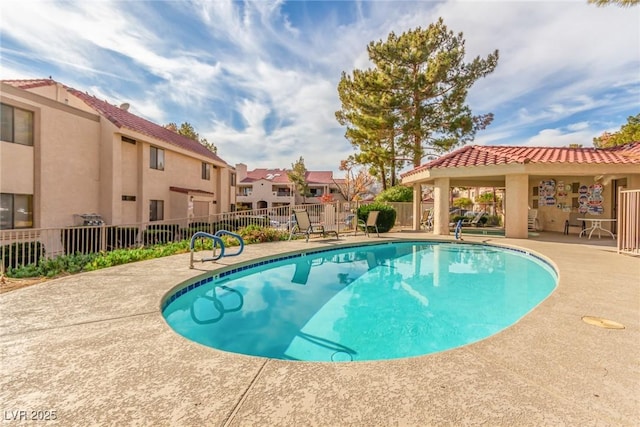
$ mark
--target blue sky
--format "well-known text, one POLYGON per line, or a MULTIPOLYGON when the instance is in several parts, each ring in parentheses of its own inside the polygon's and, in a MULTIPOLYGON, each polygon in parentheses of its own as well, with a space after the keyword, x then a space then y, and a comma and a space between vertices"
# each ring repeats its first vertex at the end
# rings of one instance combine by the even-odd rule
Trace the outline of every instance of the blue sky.
POLYGON ((0 17, 0 77, 4 79, 48 77, 116 104, 129 102, 132 112, 159 124, 190 122, 200 134, 218 146, 218 154, 230 164, 245 163, 250 168, 287 168, 302 155, 308 170, 337 170, 340 160, 355 152, 334 116, 340 105, 336 89, 342 72, 370 67, 365 48, 370 41, 384 40, 391 31, 398 34, 417 27, 425 28, 441 16, 451 31, 465 33, 467 57, 484 56, 499 48, 501 58, 493 74, 478 81, 469 93, 468 102, 475 114, 494 113, 494 124, 477 134, 474 144, 552 146, 564 146, 575 143, 592 146, 592 138, 607 130, 616 130, 640 109, 640 8, 596 7, 582 1, 453 1, 441 2, 419 1, 244 1, 54 1, 4 0, 0 17))

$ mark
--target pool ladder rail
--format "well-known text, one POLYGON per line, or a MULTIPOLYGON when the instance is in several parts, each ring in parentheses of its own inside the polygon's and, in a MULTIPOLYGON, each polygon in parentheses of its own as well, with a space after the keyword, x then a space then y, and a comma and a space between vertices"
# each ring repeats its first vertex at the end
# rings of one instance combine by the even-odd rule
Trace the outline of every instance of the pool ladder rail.
POLYGON ((210 238, 213 242, 213 253, 212 257, 206 257, 199 260, 200 262, 215 261, 226 256, 236 256, 242 254, 244 247, 244 241, 240 235, 226 230, 220 230, 213 234, 201 231, 197 232, 191 237, 190 244, 190 263, 189 268, 194 269, 194 261, 195 241, 199 238, 210 238), (226 253, 224 243, 221 236, 228 235, 236 238, 239 242, 239 248, 237 252, 233 253, 226 253), (216 256, 216 250, 219 244, 220 252, 216 256))

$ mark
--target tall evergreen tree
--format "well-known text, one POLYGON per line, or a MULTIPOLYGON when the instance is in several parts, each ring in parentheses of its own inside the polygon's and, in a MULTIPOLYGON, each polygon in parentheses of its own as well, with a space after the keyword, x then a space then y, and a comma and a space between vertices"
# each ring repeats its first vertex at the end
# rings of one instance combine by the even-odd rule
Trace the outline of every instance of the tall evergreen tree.
POLYGON ((474 116, 466 102, 467 91, 478 79, 491 73, 497 65, 499 51, 495 51, 484 58, 477 57, 466 63, 463 33, 455 34, 445 26, 443 20, 439 20, 426 29, 418 28, 398 36, 392 32, 385 41, 371 42, 366 49, 374 67, 364 71, 354 70, 352 75, 343 74, 337 90, 343 107, 336 114, 337 121, 348 127, 345 135, 359 152, 353 157, 360 163, 370 166, 374 175, 381 179, 384 188, 395 183, 395 167, 399 159, 409 160, 414 166, 419 166, 422 159, 428 154, 437 155, 442 154, 473 139, 477 131, 489 125, 493 118, 492 113, 474 116))

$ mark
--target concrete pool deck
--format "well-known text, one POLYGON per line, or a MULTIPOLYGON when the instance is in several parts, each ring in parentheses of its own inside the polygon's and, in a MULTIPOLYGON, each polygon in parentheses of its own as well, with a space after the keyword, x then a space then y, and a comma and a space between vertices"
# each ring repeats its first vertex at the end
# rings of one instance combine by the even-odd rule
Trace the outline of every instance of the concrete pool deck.
POLYGON ((640 412, 640 258, 616 254, 613 240, 579 238, 551 234, 526 240, 464 235, 464 240, 523 247, 547 257, 558 266, 561 282, 554 293, 518 323, 480 342, 437 354, 393 361, 345 363, 319 363, 272 360, 222 352, 186 340, 168 327, 160 312, 160 300, 173 286, 211 269, 273 254, 361 241, 434 237, 424 233, 390 233, 379 238, 349 237, 340 240, 320 239, 248 245, 240 257, 223 258, 221 263, 196 264, 196 269, 188 269, 188 254, 115 267, 44 282, 0 295, 0 335, 2 376, 0 382, 3 423, 12 424, 12 418, 33 417, 55 410, 55 419, 46 425, 259 426, 287 426, 490 425, 494 426, 587 425, 638 425, 640 412), (625 330, 604 329, 581 321, 584 315, 601 317, 624 324, 625 330))

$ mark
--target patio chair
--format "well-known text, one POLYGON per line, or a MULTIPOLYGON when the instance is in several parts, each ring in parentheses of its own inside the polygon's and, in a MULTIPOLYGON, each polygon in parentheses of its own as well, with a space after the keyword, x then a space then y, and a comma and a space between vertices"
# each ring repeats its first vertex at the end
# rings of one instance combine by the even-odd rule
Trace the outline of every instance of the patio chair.
POLYGON ((423 212, 423 214, 420 223, 420 228, 428 231, 433 229, 433 210, 429 209, 428 209, 423 212))
POLYGON ((378 237, 380 237, 377 225, 377 219, 380 211, 369 211, 366 222, 362 220, 358 220, 358 227, 356 227, 355 235, 359 226, 361 227, 365 233, 368 238, 369 236, 369 228, 375 228, 378 237))
POLYGON ((336 230, 326 230, 322 224, 312 224, 307 211, 305 210, 293 211, 293 215, 295 218, 295 225, 291 229, 289 239, 290 241, 294 234, 305 234, 307 243, 311 234, 321 234, 324 238, 329 234, 335 235, 336 239, 340 239, 336 230))
POLYGON ((583 215, 578 212, 571 212, 568 219, 565 220, 564 229, 564 234, 568 236, 570 227, 579 227, 582 231, 586 229, 586 225, 584 220, 579 220, 577 219, 583 215))

